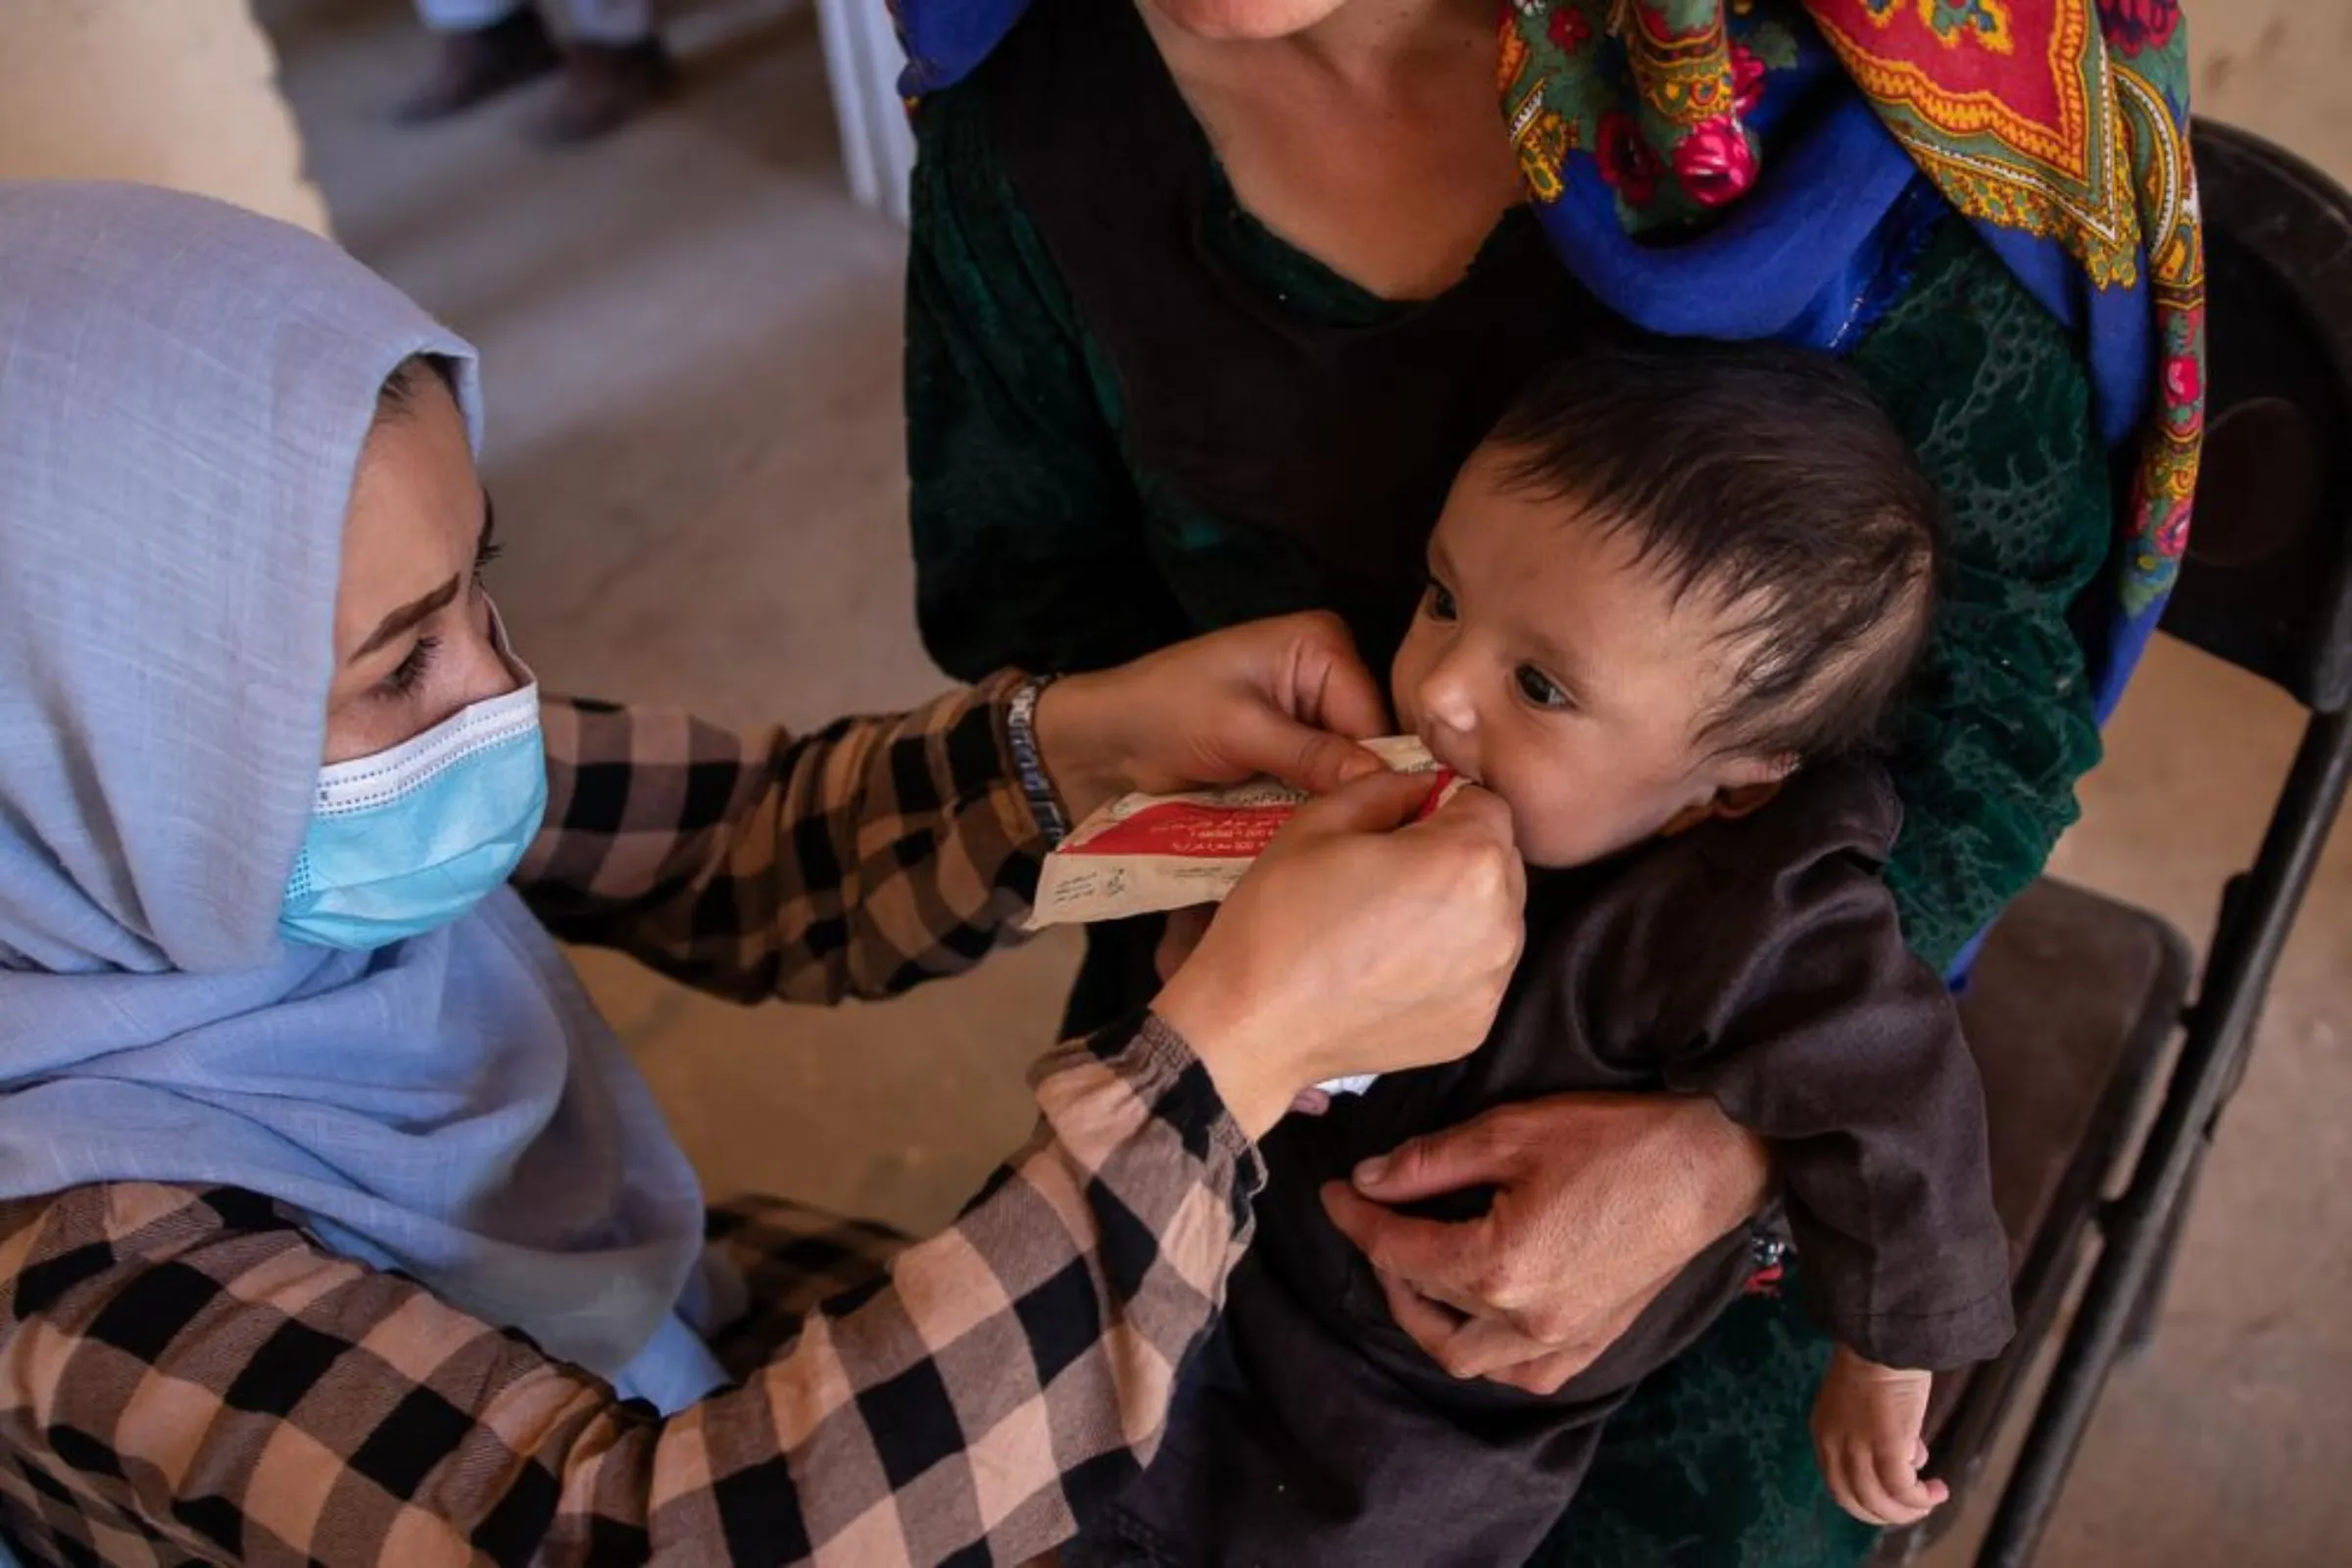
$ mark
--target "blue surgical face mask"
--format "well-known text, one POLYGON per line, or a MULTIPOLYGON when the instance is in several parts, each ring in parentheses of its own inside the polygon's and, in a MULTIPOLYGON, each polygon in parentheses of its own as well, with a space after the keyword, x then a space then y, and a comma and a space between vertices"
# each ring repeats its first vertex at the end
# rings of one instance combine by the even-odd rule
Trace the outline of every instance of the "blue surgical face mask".
POLYGON ((308 833, 287 885, 278 930, 290 942, 366 952, 432 930, 455 920, 510 877, 538 829, 547 800, 537 685, 525 672, 521 689, 471 706, 389 751, 321 768, 308 833))

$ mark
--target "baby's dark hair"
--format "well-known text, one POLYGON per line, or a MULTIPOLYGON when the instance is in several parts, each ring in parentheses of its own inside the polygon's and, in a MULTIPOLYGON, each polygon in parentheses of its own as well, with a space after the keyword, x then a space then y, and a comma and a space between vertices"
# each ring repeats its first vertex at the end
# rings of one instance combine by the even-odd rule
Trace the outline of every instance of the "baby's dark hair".
POLYGON ((1637 543, 1642 561, 1665 574, 1676 600, 1703 591, 1730 612, 1726 640, 1740 650, 1730 696, 1705 721, 1700 739, 1725 752, 1806 760, 1878 744, 1928 640, 1937 569, 1937 498, 1909 448, 1856 372, 1826 356, 1776 345, 1670 344, 1605 348, 1578 355, 1545 370, 1520 397, 1488 439, 1504 456, 1506 482, 1554 496, 1637 543))

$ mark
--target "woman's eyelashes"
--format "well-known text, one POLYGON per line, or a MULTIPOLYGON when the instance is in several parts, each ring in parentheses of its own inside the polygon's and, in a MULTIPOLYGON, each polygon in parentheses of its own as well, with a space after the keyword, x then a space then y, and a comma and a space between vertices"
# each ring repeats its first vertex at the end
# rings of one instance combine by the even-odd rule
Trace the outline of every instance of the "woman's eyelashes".
POLYGON ((1428 579, 1425 592, 1425 603, 1427 612, 1433 619, 1446 622, 1451 622, 1458 618, 1458 607, 1450 590, 1433 576, 1428 579))
POLYGON ((404 700, 415 695, 428 675, 441 647, 441 638, 431 635, 420 636, 398 665, 379 682, 376 689, 378 695, 388 700, 404 700))
MULTIPOLYGON (((369 695, 386 702, 403 702, 414 698, 423 687, 443 651, 442 636, 429 632, 420 636, 401 662, 370 689, 369 695)), ((487 514, 470 569, 469 595, 479 597, 483 592, 483 574, 502 555, 504 546, 495 535, 494 514, 487 514)), ((454 605, 441 611, 428 625, 448 615, 466 612, 454 605)))

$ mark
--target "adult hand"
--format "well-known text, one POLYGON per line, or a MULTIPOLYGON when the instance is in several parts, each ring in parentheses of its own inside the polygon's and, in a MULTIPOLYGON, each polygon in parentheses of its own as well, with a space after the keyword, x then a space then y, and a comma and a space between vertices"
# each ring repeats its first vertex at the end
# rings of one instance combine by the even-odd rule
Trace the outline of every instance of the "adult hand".
POLYGON ((1239 883, 1158 997, 1153 1009, 1192 1045, 1236 1119, 1253 1139, 1275 1123, 1300 1089, 1334 1076, 1394 1070, 1453 1059, 1475 1049, 1490 1028, 1521 948, 1525 884, 1507 808, 1486 791, 1463 787, 1430 818, 1407 826, 1433 788, 1428 776, 1393 774, 1382 768, 1299 808, 1239 883))
POLYGON ((1397 1322, 1432 1357, 1457 1378, 1482 1377, 1539 1394, 1553 1394, 1625 1331, 1687 1262, 1758 1210, 1769 1174, 1761 1144, 1702 1098, 1607 1094, 1565 1095, 1494 1108, 1463 1124, 1412 1140, 1358 1166, 1350 1182, 1327 1184, 1322 1197, 1331 1219, 1373 1263, 1397 1322), (1399 1214, 1393 1208, 1464 1188, 1493 1188, 1488 1211, 1472 1220, 1445 1222, 1399 1214))
POLYGON ((1257 621, 1182 643, 1112 670, 1064 678, 1049 687, 1039 701, 1035 723, 1042 758, 1075 822, 1129 790, 1161 793, 1201 785, 1231 783, 1269 773, 1318 795, 1382 768, 1378 760, 1352 742, 1386 733, 1390 721, 1382 693, 1336 615, 1307 613, 1257 621))
MULTIPOLYGON (((1215 905, 1200 905, 1169 911, 1154 953, 1154 969, 1161 984, 1172 978, 1198 946, 1216 912, 1215 905)), ((1289 1114, 1323 1115, 1330 1109, 1331 1096, 1321 1088, 1309 1087, 1295 1095, 1289 1108, 1289 1114)))

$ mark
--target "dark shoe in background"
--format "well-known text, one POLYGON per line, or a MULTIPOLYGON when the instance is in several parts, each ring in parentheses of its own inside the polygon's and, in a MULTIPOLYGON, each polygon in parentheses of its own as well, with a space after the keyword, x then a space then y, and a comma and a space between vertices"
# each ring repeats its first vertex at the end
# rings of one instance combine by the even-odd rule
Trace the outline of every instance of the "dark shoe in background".
POLYGON ((395 122, 415 126, 451 117, 556 70, 564 58, 532 4, 524 3, 506 19, 485 27, 442 35, 440 59, 431 77, 393 110, 395 122))
POLYGON ((567 53, 563 81, 555 101, 531 125, 534 138, 551 145, 574 144, 604 136, 667 94, 675 82, 675 64, 659 38, 653 37, 622 45, 575 42, 567 53))

